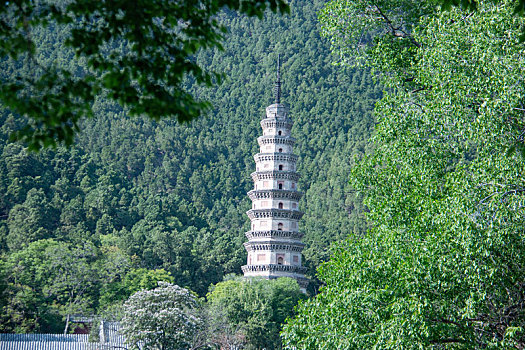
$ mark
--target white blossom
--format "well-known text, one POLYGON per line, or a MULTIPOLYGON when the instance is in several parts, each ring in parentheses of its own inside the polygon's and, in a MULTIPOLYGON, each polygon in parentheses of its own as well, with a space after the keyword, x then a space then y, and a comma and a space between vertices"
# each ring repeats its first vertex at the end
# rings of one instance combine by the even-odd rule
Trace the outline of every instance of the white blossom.
POLYGON ((168 349, 190 349, 192 339, 202 320, 197 315, 198 304, 195 296, 188 290, 166 282, 159 282, 159 286, 152 290, 143 290, 132 295, 125 303, 122 322, 122 332, 131 348, 148 350, 153 349, 163 350, 168 349))

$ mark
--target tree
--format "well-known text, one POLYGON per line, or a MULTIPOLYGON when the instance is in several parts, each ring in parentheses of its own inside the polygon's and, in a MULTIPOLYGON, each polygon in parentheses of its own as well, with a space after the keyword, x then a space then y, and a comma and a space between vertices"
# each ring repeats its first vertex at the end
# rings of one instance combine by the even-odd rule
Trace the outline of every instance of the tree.
POLYGON ((218 21, 218 13, 225 8, 261 18, 267 8, 275 12, 289 12, 288 5, 282 0, 240 0, 150 1, 95 2, 87 0, 65 1, 41 1, 20 0, 7 2, 0 10, 0 58, 18 72, 0 81, 0 102, 14 112, 29 119, 23 128, 14 133, 13 137, 28 144, 29 148, 35 150, 62 142, 71 145, 82 118, 92 115, 91 107, 97 96, 102 94, 128 108, 128 115, 146 115, 157 120, 163 117, 175 117, 181 122, 196 118, 210 107, 208 102, 197 100, 187 91, 185 84, 187 79, 210 86, 221 80, 221 75, 207 71, 192 58, 201 49, 220 48, 225 28, 218 21), (41 56, 34 39, 39 29, 50 25, 63 31, 64 44, 71 48, 76 58, 77 66, 48 62, 49 52, 41 56), (84 67, 79 61, 86 62, 84 67))
POLYGON ((46 258, 49 262, 49 268, 53 272, 51 281, 46 281, 43 287, 43 292, 53 298, 53 303, 65 320, 64 334, 67 334, 69 326, 71 315, 88 313, 93 303, 93 297, 92 292, 99 284, 99 275, 93 263, 96 255, 96 249, 93 245, 88 243, 78 246, 73 246, 60 242, 57 246, 46 251, 46 258))
MULTIPOLYGON (((368 63, 375 67, 390 67, 382 78, 392 89, 376 107, 377 124, 373 152, 359 161, 352 171, 351 181, 369 209, 368 219, 373 226, 366 235, 350 239, 335 250, 330 261, 318 271, 326 286, 317 297, 300 305, 296 319, 290 321, 283 333, 285 345, 299 349, 316 348, 438 349, 521 348, 525 345, 523 275, 525 268, 524 220, 522 204, 525 191, 523 153, 523 102, 525 97, 521 60, 524 52, 518 38, 524 20, 513 15, 512 2, 497 4, 479 1, 477 12, 456 10, 419 17, 411 33, 407 50, 392 50, 395 41, 392 34, 376 36, 368 51, 368 63)), ((334 27, 336 33, 343 29, 334 27)))
POLYGON ((9 229, 8 240, 8 245, 11 251, 19 250, 30 243, 41 239, 50 238, 54 223, 52 219, 53 215, 53 211, 47 200, 46 196, 43 190, 38 190, 34 188, 27 192, 27 197, 24 203, 15 205, 9 213, 9 216, 7 221, 9 229))
POLYGON ((191 341, 199 326, 201 320, 198 316, 198 303, 191 291, 166 282, 159 282, 159 286, 152 290, 143 290, 132 295, 126 302, 123 309, 124 316, 121 322, 121 332, 125 337, 128 344, 134 349, 187 349, 192 347, 191 341))
POLYGON ((157 286, 159 281, 169 282, 169 283, 173 282, 173 277, 163 269, 151 270, 140 268, 138 269, 132 269, 123 276, 115 277, 103 286, 99 300, 101 312, 105 312, 112 307, 117 307, 121 306, 122 302, 129 298, 133 294, 141 290, 149 290, 153 289, 157 286))
POLYGON ((62 320, 66 320, 66 331, 68 326, 69 316, 76 313, 84 313, 88 311, 93 302, 92 293, 98 280, 97 274, 91 263, 94 258, 94 247, 88 244, 80 247, 74 247, 66 243, 56 241, 52 239, 46 239, 33 242, 23 249, 10 255, 6 263, 6 278, 7 286, 4 291, 8 303, 3 309, 4 314, 9 315, 6 324, 6 330, 21 332, 57 332, 59 327, 63 325, 62 320))
POLYGON ((234 278, 216 284, 207 295, 212 338, 211 342, 222 347, 240 346, 249 349, 257 349, 268 348, 275 349, 280 347, 279 331, 286 318, 293 314, 293 309, 299 300, 305 299, 305 295, 300 290, 296 281, 290 278, 281 278, 274 280, 234 278))

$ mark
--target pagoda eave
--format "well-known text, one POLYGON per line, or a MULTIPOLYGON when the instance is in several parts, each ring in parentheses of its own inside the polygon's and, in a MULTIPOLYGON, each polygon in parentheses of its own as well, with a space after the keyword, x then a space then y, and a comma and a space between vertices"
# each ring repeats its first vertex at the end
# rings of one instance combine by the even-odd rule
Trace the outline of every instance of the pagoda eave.
POLYGON ((256 182, 260 180, 277 179, 278 180, 282 179, 287 180, 298 181, 300 177, 300 173, 293 171, 257 171, 251 173, 252 181, 256 182))
POLYGON ((303 194, 303 193, 298 191, 292 190, 269 189, 267 190, 252 190, 247 193, 249 197, 252 201, 260 199, 289 199, 299 201, 303 194))
POLYGON ((257 138, 258 142, 258 143, 261 147, 265 145, 272 144, 281 144, 293 146, 295 143, 295 138, 289 137, 269 136, 261 136, 257 138))
POLYGON ((253 156, 256 163, 267 161, 285 161, 294 163, 297 162, 298 156, 292 153, 258 153, 253 156))
POLYGON ((289 272, 293 273, 304 274, 308 269, 299 265, 290 265, 266 264, 261 265, 245 265, 241 267, 244 273, 261 271, 276 272, 280 271, 283 272, 289 272))
POLYGON ((299 242, 269 241, 266 242, 246 242, 243 244, 247 252, 254 251, 281 251, 302 252, 306 244, 299 242))
POLYGON ((246 213, 250 219, 271 218, 279 218, 296 220, 300 220, 304 214, 303 212, 295 210, 275 209, 252 209, 246 212, 246 213))
POLYGON ((265 231, 249 231, 245 232, 245 236, 249 239, 275 238, 278 239, 285 239, 287 238, 300 240, 304 235, 304 233, 295 231, 270 230, 269 230, 265 231))

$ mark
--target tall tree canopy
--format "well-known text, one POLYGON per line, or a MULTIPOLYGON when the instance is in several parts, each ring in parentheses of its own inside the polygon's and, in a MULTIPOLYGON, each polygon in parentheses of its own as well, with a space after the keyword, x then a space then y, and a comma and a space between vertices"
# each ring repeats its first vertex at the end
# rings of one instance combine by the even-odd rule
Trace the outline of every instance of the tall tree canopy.
POLYGON ((23 141, 33 150, 63 142, 70 146, 79 127, 79 121, 92 114, 91 108, 96 98, 101 95, 126 107, 129 115, 146 115, 157 120, 163 117, 175 117, 180 121, 187 121, 199 116, 211 106, 208 102, 195 99, 184 84, 189 80, 210 86, 221 78, 219 74, 208 71, 196 62, 194 55, 201 49, 220 48, 226 28, 218 20, 218 13, 225 8, 261 18, 267 8, 275 12, 287 13, 290 9, 284 0, 207 0, 177 1, 166 0, 148 1, 101 1, 79 0, 70 1, 52 0, 15 0, 4 3, 0 10, 0 58, 4 74, 0 74, 0 102, 13 112, 28 119, 23 127, 12 134, 14 138, 23 141), (39 53, 39 29, 48 26, 66 28, 62 44, 70 47, 75 56, 67 66, 48 59, 50 52, 39 53))
MULTIPOLYGON (((359 55, 379 73, 391 89, 376 106, 377 123, 373 152, 360 160, 352 172, 351 182, 369 209, 368 219, 373 226, 366 235, 349 239, 335 251, 330 262, 319 268, 320 277, 328 284, 316 298, 301 304, 298 317, 290 321, 283 334, 286 345, 300 349, 323 348, 352 349, 422 349, 523 348, 525 344, 525 299, 523 282, 525 275, 525 216, 523 203, 525 191, 523 148, 525 91, 523 66, 524 48, 519 38, 524 26, 523 18, 513 16, 514 2, 480 1, 475 12, 454 9, 448 12, 422 11, 426 3, 405 1, 388 2, 390 7, 381 8, 378 2, 368 1, 369 7, 357 7, 366 1, 334 1, 321 14, 325 32, 335 44, 358 37, 348 13, 373 10, 375 19, 384 27, 369 25, 370 40, 359 55), (414 13, 415 17, 409 21, 402 16, 414 13), (393 27, 404 32, 398 36, 393 27), (406 12, 396 12, 407 5, 406 12)), ((355 40, 337 51, 344 56, 356 45, 355 40)))
POLYGON ((286 318, 292 315, 294 307, 298 301, 306 298, 296 280, 286 277, 270 280, 252 278, 247 280, 242 277, 230 278, 211 287, 209 293, 207 294, 211 343, 221 348, 266 349, 279 349, 281 345, 279 332, 286 318))

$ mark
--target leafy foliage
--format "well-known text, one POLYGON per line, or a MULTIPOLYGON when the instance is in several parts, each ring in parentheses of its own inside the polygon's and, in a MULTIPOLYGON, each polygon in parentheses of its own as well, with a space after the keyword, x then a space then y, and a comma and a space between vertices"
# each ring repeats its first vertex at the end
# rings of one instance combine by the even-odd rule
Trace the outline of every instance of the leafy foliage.
POLYGON ((298 301, 306 298, 295 280, 283 277, 275 280, 252 279, 248 280, 241 278, 231 278, 212 286, 211 290, 207 295, 212 338, 210 342, 222 348, 239 347, 250 349, 280 349, 280 342, 279 331, 286 318, 292 315, 294 307, 298 301))
POLYGON ((79 131, 82 118, 93 116, 91 108, 97 96, 102 95, 126 108, 129 115, 146 115, 155 120, 165 117, 175 117, 181 122, 196 118, 210 108, 210 103, 193 98, 184 86, 184 79, 190 77, 198 84, 210 86, 221 80, 220 74, 208 72, 192 58, 201 49, 220 48, 226 27, 216 19, 222 9, 227 8, 249 16, 262 17, 266 8, 276 12, 289 12, 289 6, 282 0, 198 0, 189 2, 165 1, 123 1, 113 2, 81 0, 69 1, 41 1, 19 0, 6 2, 0 9, 0 57, 14 62, 14 71, 0 80, 0 101, 14 113, 24 117, 24 126, 13 134, 14 139, 24 141, 30 149, 36 150, 63 142, 68 146, 73 143, 75 133, 79 131), (62 44, 72 49, 78 64, 71 69, 39 58, 41 48, 35 41, 33 33, 46 26, 65 27, 62 44), (25 74, 26 69, 32 70, 30 75, 25 74))
MULTIPOLYGON (((414 40, 412 33, 420 18, 436 12, 433 2, 425 1, 402 0, 396 1, 378 1, 359 0, 355 1, 330 1, 320 12, 319 17, 321 24, 321 33, 330 40, 332 49, 342 64, 362 64, 376 57, 371 54, 378 45, 381 50, 389 49, 399 51, 410 51, 411 44, 418 45, 414 40), (379 45, 373 37, 381 37, 382 41, 379 45)), ((380 73, 389 73, 382 70, 385 66, 375 67, 380 73)), ((398 63, 406 63, 400 59, 398 63)), ((389 56, 387 52, 384 56, 389 56)))
POLYGON ((79 313, 88 313, 93 302, 93 296, 92 289, 97 279, 98 275, 92 263, 94 259, 93 248, 88 244, 83 247, 73 247, 69 244, 48 239, 33 242, 26 248, 11 255, 7 261, 6 268, 6 282, 4 293, 8 296, 3 315, 3 331, 13 329, 19 332, 57 332, 58 320, 67 315, 79 313))
MULTIPOLYGON (((379 123, 374 138, 375 151, 362 159, 352 171, 352 184, 364 198, 364 202, 370 210, 368 217, 373 225, 367 236, 350 239, 333 254, 331 261, 320 268, 320 276, 327 284, 319 295, 299 308, 299 316, 285 327, 284 336, 286 345, 301 348, 336 348, 421 349, 521 348, 525 344, 523 278, 525 262, 521 253, 524 249, 523 182, 524 162, 520 150, 523 146, 523 103, 525 96, 521 63, 523 52, 518 36, 524 20, 513 15, 512 3, 495 5, 489 1, 480 3, 477 12, 466 13, 457 9, 420 19, 412 34, 415 41, 409 84, 404 73, 384 75, 387 84, 396 88, 382 99, 376 108, 379 123)), ((388 55, 377 56, 387 38, 379 36, 375 47, 370 54, 388 66, 403 60, 403 52, 387 51, 388 55)))

